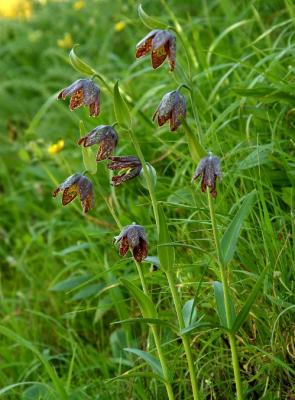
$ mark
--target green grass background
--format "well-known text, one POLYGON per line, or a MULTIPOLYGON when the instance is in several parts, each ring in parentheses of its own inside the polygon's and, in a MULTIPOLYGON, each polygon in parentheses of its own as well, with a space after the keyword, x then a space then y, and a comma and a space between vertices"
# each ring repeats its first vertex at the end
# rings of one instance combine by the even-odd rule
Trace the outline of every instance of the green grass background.
MULTIPOLYGON (((218 323, 212 282, 219 279, 206 195, 190 182, 196 165, 190 156, 183 127, 173 134, 165 127, 159 129, 151 123, 151 117, 163 95, 177 87, 190 67, 193 83, 193 103, 199 117, 203 146, 221 158, 223 175, 215 202, 219 229, 223 232, 246 194, 256 188, 257 200, 244 224, 230 271, 231 286, 237 312, 241 308, 263 269, 267 267, 266 278, 248 317, 237 336, 241 375, 247 399, 294 399, 295 346, 294 259, 294 205, 295 45, 294 41, 295 7, 291 0, 257 1, 253 0, 143 1, 145 11, 172 26, 178 23, 182 27, 185 49, 178 39, 176 82, 166 63, 156 71, 151 70, 149 56, 137 61, 134 57, 136 43, 149 32, 137 16, 137 4, 134 0, 120 1, 89 0, 81 10, 76 10, 72 1, 34 4, 32 16, 27 20, 1 19, 0 108, 1 157, 0 162, 0 294, 1 300, 0 399, 60 399, 46 369, 47 362, 53 366, 70 399, 165 399, 165 388, 143 361, 123 351, 126 346, 144 348, 148 337, 148 326, 138 323, 130 325, 113 323, 124 319, 140 317, 140 311, 135 301, 120 284, 119 279, 138 280, 131 257, 120 258, 112 240, 119 232, 103 198, 117 199, 120 222, 125 225, 134 221, 146 227, 150 245, 149 256, 156 256, 156 230, 148 193, 135 179, 112 192, 104 161, 98 165, 98 173, 92 178, 95 188, 95 208, 85 218, 78 201, 66 207, 50 196, 56 185, 72 173, 84 170, 81 151, 76 143, 79 137, 79 121, 84 120, 87 131, 99 124, 112 124, 115 120, 112 96, 102 87, 102 111, 98 119, 89 119, 87 108, 69 112, 67 102, 56 102, 56 92, 82 76, 69 64, 68 51, 56 44, 68 32, 79 46, 78 55, 113 83, 120 78, 120 85, 145 117, 134 111, 134 128, 145 157, 158 172, 157 197, 163 203, 176 253, 176 271, 179 291, 184 302, 195 297, 198 316, 211 323, 218 323), (55 156, 48 155, 47 147, 61 139, 65 139, 65 148, 55 156), (121 20, 127 25, 121 32, 115 32, 115 24, 121 20)), ((198 367, 199 385, 204 399, 233 399, 234 391, 229 344, 223 330, 207 328, 196 332, 191 337, 193 355, 198 367)), ((174 333, 165 327, 161 328, 161 340, 171 368, 174 372, 173 387, 177 399, 190 399, 189 378, 182 347, 174 333)), ((176 318, 166 280, 161 271, 151 272, 147 261, 142 266, 161 318, 175 323, 176 318)), ((119 130, 119 155, 136 154, 128 136, 119 130)), ((183 91, 188 103, 188 124, 195 133, 197 129, 188 92, 183 91)))

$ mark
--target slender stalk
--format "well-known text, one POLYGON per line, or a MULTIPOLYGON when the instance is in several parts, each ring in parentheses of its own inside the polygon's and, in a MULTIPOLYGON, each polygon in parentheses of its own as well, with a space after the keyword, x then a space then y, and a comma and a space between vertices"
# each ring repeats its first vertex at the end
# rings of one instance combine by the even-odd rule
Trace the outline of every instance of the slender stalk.
MULTIPOLYGON (((195 368, 193 361, 193 359, 189 341, 187 336, 181 334, 181 337, 183 344, 188 364, 190 375, 191 382, 193 393, 193 399, 198 400, 199 399, 199 395, 197 382, 195 368)), ((185 326, 180 299, 177 291, 175 285, 173 272, 167 270, 166 274, 175 307, 179 325, 181 331, 185 326)))
MULTIPOLYGON (((164 354, 162 350, 161 343, 158 333, 157 328, 155 324, 150 324, 150 327, 153 334, 155 344, 158 354, 161 365, 163 370, 163 374, 165 379, 165 385, 169 400, 173 400, 174 398, 172 387, 169 381, 170 380, 168 367, 167 364, 164 354)), ((150 297, 149 294, 145 280, 144 275, 142 272, 140 264, 135 260, 134 259, 141 282, 143 290, 146 296, 150 297)))
MULTIPOLYGON (((175 399, 170 381, 169 371, 166 359, 164 354, 162 350, 161 343, 158 333, 157 328, 154 324, 150 324, 150 326, 153 336, 160 362, 163 372, 164 378, 164 382, 169 400, 173 400, 175 399)), ((141 283, 142 289, 146 296, 150 297, 144 275, 141 268, 140 264, 134 259, 134 260, 141 283)), ((122 229, 122 225, 119 220, 117 216, 115 211, 108 201, 102 194, 102 190, 100 187, 100 192, 109 210, 119 229, 122 229)))
POLYGON ((227 323, 227 327, 229 328, 228 335, 230 343, 232 362, 234 374, 236 389, 237 400, 243 400, 243 396, 239 365, 237 348, 236 344, 235 335, 230 331, 232 324, 231 316, 230 299, 230 294, 229 289, 228 278, 224 262, 221 253, 220 244, 218 236, 218 231, 212 197, 210 194, 209 188, 207 188, 207 195, 211 221, 215 244, 220 272, 223 287, 224 299, 226 315, 227 323))
MULTIPOLYGON (((144 173, 150 196, 152 204, 154 214, 156 222, 157 230, 159 235, 159 218, 158 207, 153 185, 151 177, 142 152, 139 144, 137 138, 132 129, 130 129, 129 132, 130 138, 134 146, 138 156, 142 164, 144 173)), ((185 336, 181 336, 188 364, 193 395, 193 400, 199 400, 198 387, 196 378, 196 374, 191 350, 188 338, 185 336)), ((180 330, 185 327, 183 318, 180 298, 175 286, 174 278, 173 273, 168 271, 166 274, 169 285, 171 291, 179 325, 180 330)))

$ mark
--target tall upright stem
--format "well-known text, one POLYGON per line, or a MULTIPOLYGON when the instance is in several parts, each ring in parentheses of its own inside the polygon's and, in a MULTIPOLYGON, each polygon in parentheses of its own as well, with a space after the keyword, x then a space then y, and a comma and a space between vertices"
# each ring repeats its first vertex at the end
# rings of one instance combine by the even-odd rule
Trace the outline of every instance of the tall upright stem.
MULTIPOLYGON (((163 372, 164 378, 164 382, 169 400, 175 400, 175 399, 170 381, 169 371, 166 359, 164 354, 162 350, 161 343, 158 333, 157 328, 154 324, 150 324, 151 332, 152 332, 155 344, 163 372)), ((144 275, 141 268, 140 264, 135 260, 134 260, 141 283, 142 289, 146 296, 150 297, 144 275)), ((119 229, 122 229, 122 226, 117 216, 115 211, 109 203, 107 199, 103 195, 103 198, 107 206, 119 229)), ((101 188, 99 193, 103 193, 101 188)))
POLYGON ((240 372, 236 342, 235 336, 233 332, 231 332, 232 323, 231 316, 230 293, 229 289, 228 278, 225 264, 222 257, 219 239, 218 235, 218 231, 215 214, 212 198, 210 194, 209 188, 207 188, 207 195, 211 221, 215 244, 220 272, 223 287, 224 301, 225 307, 229 341, 230 343, 232 362, 234 373, 236 389, 237 400, 243 400, 243 396, 240 372))
MULTIPOLYGON (((174 396, 170 380, 169 372, 167 364, 166 359, 162 350, 161 343, 158 333, 157 328, 155 324, 150 324, 150 326, 154 339, 160 362, 162 367, 163 373, 165 380, 165 385, 167 393, 169 400, 174 400, 174 396)), ((140 264, 135 260, 134 259, 141 282, 142 287, 144 292, 146 296, 150 297, 149 294, 145 280, 144 275, 142 272, 140 264)))
MULTIPOLYGON (((159 235, 159 215, 157 202, 152 180, 142 152, 136 136, 135 135, 132 129, 130 129, 129 134, 135 148, 137 154, 142 164, 144 173, 152 204, 154 214, 156 222, 157 230, 159 235)), ((184 335, 181 336, 188 364, 193 395, 193 400, 199 400, 199 396, 195 368, 194 364, 191 350, 188 338, 184 335)), ((180 298, 175 286, 174 277, 173 273, 169 271, 165 271, 175 307, 180 331, 185 327, 183 318, 180 298)))

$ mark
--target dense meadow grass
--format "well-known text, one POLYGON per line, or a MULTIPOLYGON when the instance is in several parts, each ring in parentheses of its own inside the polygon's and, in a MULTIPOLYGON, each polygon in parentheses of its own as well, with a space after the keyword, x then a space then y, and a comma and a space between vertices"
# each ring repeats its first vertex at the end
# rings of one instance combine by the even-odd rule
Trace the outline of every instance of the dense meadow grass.
POLYGON ((152 69, 149 56, 135 61, 135 46, 150 30, 144 23, 154 25, 147 17, 139 16, 135 0, 91 0, 86 1, 55 1, 27 3, 25 16, 1 17, 0 108, 1 155, 0 162, 0 266, 0 319, 0 398, 29 400, 76 399, 166 399, 171 388, 170 399, 235 399, 237 378, 241 383, 239 399, 295 399, 295 271, 294 267, 295 101, 295 6, 292 0, 259 1, 201 0, 142 1, 144 11, 177 33, 177 68, 170 73, 166 62, 157 70, 152 69), (136 155, 140 147, 146 161, 153 166, 157 173, 156 206, 160 206, 161 234, 159 238, 150 190, 145 189, 147 174, 112 189, 106 161, 99 162, 95 175, 88 174, 95 188, 95 207, 84 215, 78 200, 65 207, 51 195, 57 185, 74 172, 86 170, 78 143, 80 120, 88 131, 98 125, 115 123, 113 88, 117 79, 132 116, 132 133, 121 124, 115 126, 120 137, 116 155, 136 155), (105 78, 110 90, 97 78, 102 94, 101 115, 90 119, 87 107, 70 112, 67 102, 56 101, 58 91, 85 75, 73 68, 67 56, 75 43, 75 53, 105 78), (187 119, 174 134, 167 125, 159 128, 150 120, 163 95, 183 83, 191 89, 180 89, 187 101, 187 119), (149 240, 149 257, 139 265, 134 263, 131 253, 122 258, 112 243, 120 228, 133 222, 144 226, 149 240), (198 183, 190 183, 201 154, 196 151, 196 143, 221 158, 222 182, 218 181, 216 200, 201 191, 198 183), (193 393, 187 359, 188 352, 192 356, 199 396, 193 393), (161 351, 169 373, 164 373, 155 340, 159 338, 161 351), (232 253, 228 263, 222 263, 219 252, 225 249, 232 253), (162 248, 168 262, 157 269, 162 248), (175 312, 175 295, 181 303, 181 316, 175 312), (230 286, 227 305, 222 281, 230 286), (142 292, 142 277, 142 273, 148 294, 142 292), (231 310, 232 321, 227 320, 228 303, 231 310))

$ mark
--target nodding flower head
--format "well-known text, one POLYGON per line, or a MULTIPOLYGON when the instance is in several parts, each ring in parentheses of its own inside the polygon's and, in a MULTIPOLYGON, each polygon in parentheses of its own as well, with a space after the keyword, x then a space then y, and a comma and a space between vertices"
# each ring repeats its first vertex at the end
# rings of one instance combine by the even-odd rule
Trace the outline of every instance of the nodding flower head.
POLYGON ((158 125, 161 126, 170 120, 170 130, 175 132, 180 125, 182 119, 186 117, 186 103, 185 98, 177 89, 164 95, 158 107, 153 116, 153 120, 157 119, 158 125))
POLYGON ((166 30, 153 30, 144 37, 136 46, 136 58, 139 58, 151 52, 151 56, 152 66, 155 69, 162 65, 162 64, 168 56, 169 67, 171 72, 175 69, 176 61, 176 39, 174 35, 170 32, 166 30))
POLYGON ((91 146, 95 144, 99 144, 99 149, 96 156, 96 161, 104 160, 110 157, 114 151, 117 145, 118 141, 118 136, 115 130, 112 126, 104 125, 100 125, 95 128, 86 135, 79 139, 78 144, 87 147, 91 146))
POLYGON ((62 199, 62 204, 66 205, 75 199, 77 195, 79 196, 84 213, 87 213, 93 206, 94 199, 93 194, 93 189, 91 181, 85 176, 79 173, 77 173, 72 175, 59 185, 53 193, 53 197, 56 197, 59 192, 63 190, 62 199))
POLYGON ((123 228, 120 234, 114 238, 115 243, 120 243, 119 252, 120 256, 124 256, 130 248, 136 261, 140 262, 147 257, 148 251, 148 243, 146 235, 144 228, 140 225, 133 224, 127 226, 123 228))
POLYGON ((221 180, 222 175, 220 165, 220 159, 209 152, 209 155, 201 160, 198 165, 192 179, 194 182, 198 177, 202 175, 201 188, 202 192, 205 192, 207 187, 209 187, 211 195, 215 198, 217 196, 216 185, 216 181, 218 177, 221 180))
POLYGON ((140 174, 142 168, 142 164, 138 158, 134 156, 113 156, 108 158, 112 161, 106 166, 111 170, 115 170, 122 171, 122 173, 118 175, 112 177, 112 186, 118 186, 127 181, 136 177, 140 174))
POLYGON ((90 116, 98 116, 100 112, 100 91, 99 87, 95 85, 93 81, 89 79, 79 79, 69 86, 65 88, 59 93, 58 98, 64 100, 66 97, 71 96, 70 104, 69 107, 71 111, 82 106, 89 106, 90 116))

